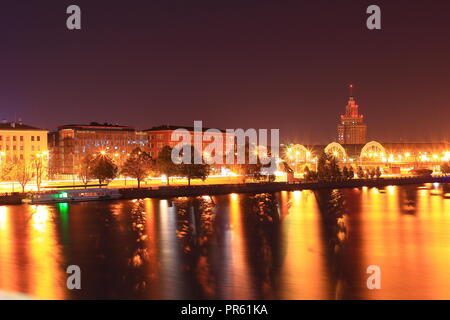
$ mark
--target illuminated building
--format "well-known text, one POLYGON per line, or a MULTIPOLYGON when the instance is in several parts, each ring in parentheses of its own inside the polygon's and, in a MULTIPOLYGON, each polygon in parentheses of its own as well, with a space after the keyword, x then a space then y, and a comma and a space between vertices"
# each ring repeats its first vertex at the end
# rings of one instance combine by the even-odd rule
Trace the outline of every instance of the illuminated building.
POLYGON ((59 175, 72 175, 76 174, 81 160, 87 154, 95 154, 100 153, 109 155, 118 165, 123 164, 129 154, 134 149, 138 147, 145 151, 148 151, 148 145, 147 134, 132 127, 108 124, 92 123, 88 125, 66 125, 58 127, 58 131, 50 135, 50 145, 52 164, 50 169, 52 176, 59 175))
POLYGON ((2 164, 9 163, 16 163, 23 160, 26 164, 31 164, 31 161, 37 157, 47 160, 48 150, 47 137, 48 131, 30 126, 26 125, 20 121, 18 122, 6 122, 0 123, 0 160, 2 164))
POLYGON ((327 145, 307 145, 295 144, 283 146, 283 159, 297 172, 301 172, 304 167, 315 168, 315 164, 318 158, 324 152, 331 155, 339 160, 341 165, 351 166, 355 167, 359 166, 366 167, 382 167, 384 172, 395 173, 408 172, 408 170, 416 168, 427 168, 439 172, 442 163, 450 161, 450 142, 430 143, 382 143, 375 141, 371 141, 365 144, 341 144, 337 142, 332 142, 327 145))
POLYGON ((366 143, 366 135, 367 127, 364 121, 363 115, 359 114, 359 107, 356 102, 352 94, 352 90, 353 86, 350 84, 350 96, 346 107, 346 111, 345 115, 340 115, 340 123, 338 126, 338 142, 342 144, 362 144, 366 143))

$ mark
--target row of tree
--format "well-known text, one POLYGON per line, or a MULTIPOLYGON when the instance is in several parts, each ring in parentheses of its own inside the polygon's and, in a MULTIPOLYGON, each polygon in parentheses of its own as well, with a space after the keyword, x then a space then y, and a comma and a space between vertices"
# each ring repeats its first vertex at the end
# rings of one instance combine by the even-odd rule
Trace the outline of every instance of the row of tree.
MULTIPOLYGON (((306 166, 304 170, 304 177, 306 181, 340 181, 353 179, 355 176, 354 168, 345 166, 341 170, 337 159, 331 155, 326 153, 324 153, 319 157, 317 167, 317 171, 310 170, 309 167, 306 166)), ((362 167, 358 167, 356 174, 359 178, 379 178, 381 175, 381 170, 379 167, 368 170, 365 171, 362 167)))
POLYGON ((22 188, 22 192, 24 192, 25 188, 28 183, 34 179, 36 184, 39 191, 42 183, 42 182, 45 177, 46 169, 45 162, 42 156, 33 156, 30 163, 28 163, 23 159, 18 160, 14 162, 8 162, 2 163, 0 173, 0 179, 3 181, 7 181, 18 182, 22 188))
POLYGON ((446 162, 448 163, 445 163, 441 165, 441 169, 442 173, 449 174, 450 174, 450 162, 446 162))
POLYGON ((90 181, 94 179, 98 180, 100 184, 107 183, 113 180, 120 175, 132 178, 136 180, 139 189, 142 181, 149 176, 164 175, 167 177, 167 184, 170 185, 170 178, 176 176, 182 176, 187 178, 189 186, 192 179, 199 179, 204 180, 210 175, 210 166, 207 164, 194 164, 193 160, 196 152, 192 146, 191 153, 192 159, 191 164, 175 164, 171 159, 172 148, 166 145, 154 160, 148 153, 143 151, 139 148, 134 149, 121 167, 119 168, 109 156, 104 154, 96 155, 87 154, 81 161, 78 173, 79 177, 86 187, 90 181))
MULTIPOLYGON (((129 177, 137 180, 138 189, 141 186, 141 182, 150 176, 166 175, 167 179, 167 183, 169 186, 171 178, 178 176, 187 178, 189 186, 192 179, 200 179, 204 181, 211 173, 211 166, 203 162, 200 164, 195 164, 194 159, 200 156, 197 151, 192 145, 190 152, 191 160, 190 164, 183 163, 177 164, 172 161, 172 148, 166 145, 154 160, 148 153, 138 148, 134 149, 122 165, 118 166, 108 154, 99 153, 93 154, 88 154, 83 157, 75 170, 79 178, 86 187, 93 180, 97 180, 100 185, 110 182, 119 176, 129 177)), ((1 165, 0 179, 3 181, 14 181, 19 183, 22 187, 22 192, 24 192, 26 185, 34 179, 39 192, 46 173, 46 163, 42 157, 34 157, 30 164, 22 160, 12 163, 5 163, 1 165)), ((264 166, 258 158, 257 163, 253 164, 236 164, 228 165, 229 169, 242 177, 242 181, 245 182, 249 179, 256 181, 267 179, 270 181, 274 181, 274 176, 262 173, 264 166)), ((249 149, 246 145, 246 159, 249 159, 249 149)))

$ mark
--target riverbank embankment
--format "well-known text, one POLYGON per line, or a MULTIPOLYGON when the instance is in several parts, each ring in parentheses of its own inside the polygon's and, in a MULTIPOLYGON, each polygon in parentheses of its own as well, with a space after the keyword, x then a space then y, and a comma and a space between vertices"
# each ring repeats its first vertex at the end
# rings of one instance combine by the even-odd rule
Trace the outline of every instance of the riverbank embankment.
MULTIPOLYGON (((402 177, 371 179, 355 179, 343 181, 319 181, 305 182, 301 181, 293 183, 281 182, 263 183, 220 184, 181 186, 161 186, 142 188, 119 188, 122 199, 153 198, 165 198, 184 197, 208 195, 215 195, 235 193, 269 193, 283 191, 306 190, 331 189, 348 188, 377 187, 383 187, 391 185, 418 185, 426 183, 450 183, 450 175, 443 175, 439 176, 419 177, 402 177)), ((19 204, 30 194, 18 193, 0 194, 0 205, 8 205, 19 204)))

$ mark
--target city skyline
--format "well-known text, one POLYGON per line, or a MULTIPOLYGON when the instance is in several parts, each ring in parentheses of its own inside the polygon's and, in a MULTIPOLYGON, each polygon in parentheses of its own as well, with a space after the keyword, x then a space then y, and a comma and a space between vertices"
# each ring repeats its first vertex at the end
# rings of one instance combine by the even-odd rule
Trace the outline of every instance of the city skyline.
MULTIPOLYGON (((287 137, 280 135, 281 142, 285 144, 294 144, 298 143, 309 144, 320 144, 326 142, 336 142, 340 144, 365 144, 370 141, 381 141, 389 143, 440 142, 448 142, 447 137, 439 139, 434 138, 428 139, 411 140, 406 137, 395 140, 382 140, 377 136, 373 134, 367 136, 367 124, 364 120, 364 116, 360 113, 359 107, 353 93, 355 87, 353 83, 348 85, 349 92, 347 104, 345 107, 345 114, 340 114, 335 136, 330 140, 322 142, 318 141, 312 141, 301 136, 287 137), (344 138, 344 132, 346 132, 346 138, 344 138)), ((67 122, 57 125, 52 128, 36 128, 46 130, 50 133, 55 133, 62 128, 67 127, 78 126, 93 127, 97 126, 101 127, 124 128, 137 131, 146 131, 153 130, 164 127, 181 128, 186 128, 193 131, 193 126, 188 124, 186 125, 176 125, 167 120, 164 124, 142 127, 121 123, 118 121, 111 122, 105 121, 87 121, 83 123, 67 122)), ((25 121, 19 116, 18 118, 9 120, 4 118, 2 120, 2 124, 16 123, 21 124, 25 121)), ((233 130, 236 129, 251 129, 249 128, 229 128, 233 130)), ((223 127, 221 130, 225 130, 223 127)))
POLYGON ((65 3, 13 4, 2 12, 9 13, 1 20, 2 28, 8 34, 4 38, 5 49, 0 55, 2 70, 0 102, 3 118, 14 120, 20 118, 26 123, 52 130, 58 125, 72 123, 107 122, 146 128, 166 124, 185 126, 202 119, 207 126, 229 128, 281 128, 281 138, 287 142, 322 143, 336 139, 336 117, 345 105, 348 84, 355 83, 355 95, 369 126, 368 140, 394 141, 448 141, 449 93, 445 85, 450 73, 450 44, 445 40, 449 22, 445 15, 450 5, 442 0, 432 5, 402 1, 382 4, 382 30, 370 31, 365 26, 367 2, 363 1, 350 7, 323 1, 304 3, 290 2, 279 4, 259 1, 247 6, 236 2, 218 3, 203 3, 198 7, 184 5, 178 2, 134 2, 126 11, 121 5, 102 2, 77 1, 83 12, 83 29, 72 32, 65 28, 65 3))

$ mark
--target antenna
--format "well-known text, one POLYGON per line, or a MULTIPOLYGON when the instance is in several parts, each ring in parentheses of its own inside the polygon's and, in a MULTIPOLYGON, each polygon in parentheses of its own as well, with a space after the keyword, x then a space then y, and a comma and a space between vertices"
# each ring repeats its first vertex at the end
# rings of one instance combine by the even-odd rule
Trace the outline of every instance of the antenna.
POLYGON ((353 97, 353 84, 350 84, 349 87, 349 91, 350 97, 353 97))

